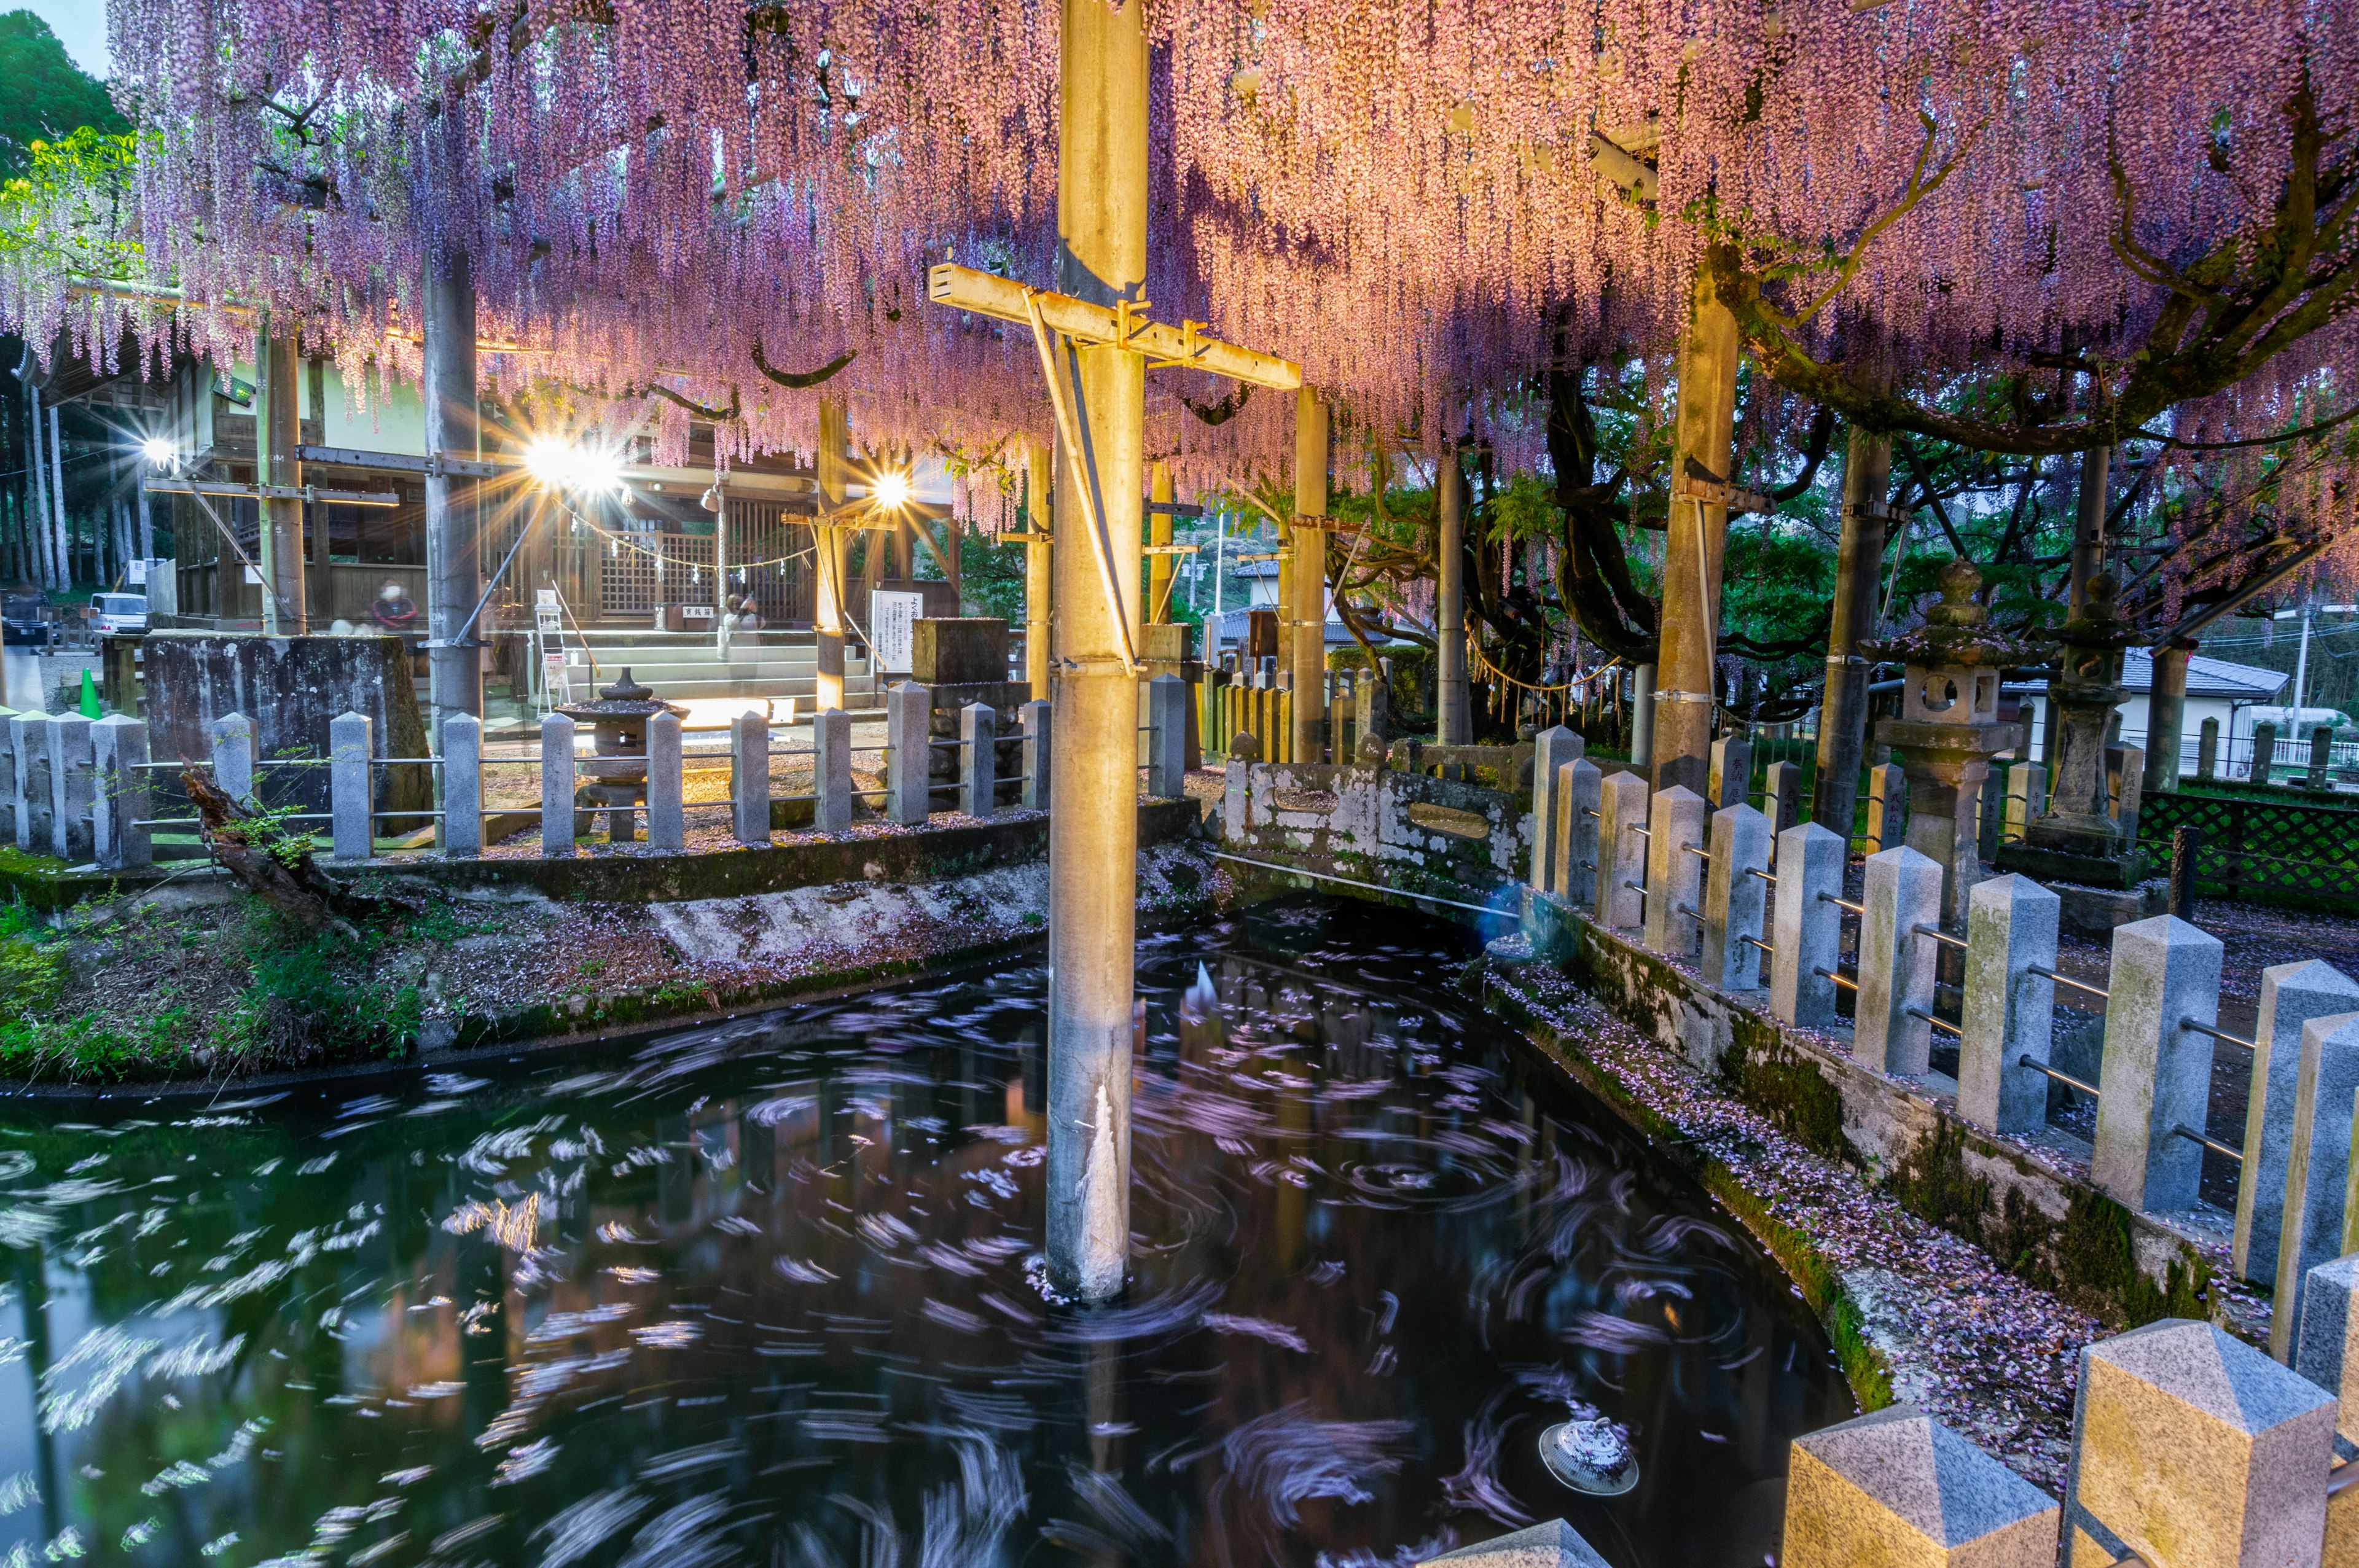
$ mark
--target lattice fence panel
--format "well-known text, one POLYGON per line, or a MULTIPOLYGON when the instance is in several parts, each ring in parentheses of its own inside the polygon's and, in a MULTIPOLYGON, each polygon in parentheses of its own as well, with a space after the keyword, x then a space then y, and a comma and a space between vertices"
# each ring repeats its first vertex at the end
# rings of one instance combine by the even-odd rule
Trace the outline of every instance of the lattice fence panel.
POLYGON ((617 545, 610 545, 607 558, 602 563, 600 606, 603 618, 647 614, 658 602, 714 603, 712 536, 672 534, 634 534, 617 545))
POLYGON ((2181 791, 2146 795, 2140 806, 2139 838, 2152 851, 2167 855, 2174 828, 2184 825, 2201 833, 2196 865, 2199 894, 2314 908, 2359 911, 2359 810, 2202 795, 2181 791))

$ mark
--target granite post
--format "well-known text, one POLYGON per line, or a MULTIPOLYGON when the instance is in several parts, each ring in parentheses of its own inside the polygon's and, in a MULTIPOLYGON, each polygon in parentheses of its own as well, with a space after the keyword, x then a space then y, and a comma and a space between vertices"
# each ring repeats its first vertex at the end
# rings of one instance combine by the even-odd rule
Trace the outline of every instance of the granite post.
POLYGON ((815 712, 812 718, 812 749, 814 805, 813 831, 824 833, 840 833, 848 830, 852 823, 853 796, 851 716, 842 709, 830 708, 815 712))
POLYGON ((1740 736, 1728 735, 1711 741, 1707 767, 1707 804, 1713 810, 1748 803, 1752 752, 1751 741, 1740 736))
POLYGON ((1562 770, 1583 753, 1583 742, 1578 733, 1564 726, 1553 726, 1539 732, 1535 739, 1533 782, 1533 842, 1530 881, 1537 891, 1561 895, 1567 889, 1556 880, 1561 856, 1560 795, 1562 770))
POLYGON ((2337 1397, 2337 1433, 2347 1441, 2359 1443, 2359 1312, 2354 1312, 2354 1293, 2359 1293, 2359 1253, 2350 1253, 2312 1268, 2306 1278, 2292 1366, 2299 1374, 2337 1397))
POLYGON ((210 740, 214 785, 234 801, 250 803, 255 795, 254 730, 251 721, 242 714, 234 711, 222 715, 211 728, 210 740))
POLYGON ((570 716, 554 711, 543 717, 540 726, 540 822, 541 853, 549 857, 571 857, 575 844, 576 723, 570 716))
POLYGON ((1702 862, 1696 851, 1704 846, 1705 802, 1696 792, 1677 784, 1654 792, 1648 823, 1643 944, 1653 952, 1689 957, 1698 950, 1701 936, 1702 862))
POLYGON ((473 858, 480 855, 483 847, 484 817, 482 806, 482 721, 475 715, 454 712, 445 716, 442 727, 442 777, 440 843, 445 858, 473 858))
POLYGON ((1777 1560, 1783 1568, 1864 1568, 1867 1564, 1955 1568, 2054 1568, 2062 1513, 2059 1502, 1913 1405, 1897 1405, 1799 1437, 1792 1442, 1782 1549, 1777 1560))
POLYGON ((92 855, 91 815, 94 799, 92 720, 77 712, 51 716, 49 777, 51 788, 50 853, 72 866, 87 862, 92 855))
MULTIPOLYGON (((769 728, 766 714, 750 709, 730 721, 732 825, 734 840, 743 845, 766 845, 771 842, 769 758, 769 728)), ((817 775, 818 714, 813 719, 815 779, 817 775)))
MULTIPOLYGON (((960 749, 959 808, 964 815, 985 819, 993 814, 996 786, 995 774, 996 741, 995 710, 980 703, 962 706, 960 714, 960 749)), ((1177 682, 1176 676, 1159 676, 1155 679, 1177 682)))
POLYGON ((1869 767, 1865 841, 1866 852, 1870 855, 1900 846, 1905 840, 1907 812, 1906 772, 1897 764, 1884 762, 1869 767))
POLYGON ((1553 837, 1551 884, 1558 895, 1570 908, 1585 909, 1594 908, 1599 819, 1603 774, 1586 757, 1577 757, 1559 768, 1555 799, 1556 831, 1553 837))
POLYGON ((1186 682, 1174 675, 1158 675, 1147 682, 1148 742, 1147 795, 1158 799, 1175 799, 1185 795, 1185 730, 1188 690, 1186 682))
POLYGON ((102 870, 127 870, 152 864, 151 829, 142 824, 152 816, 149 774, 143 767, 149 761, 148 732, 146 723, 118 712, 102 719, 92 726, 95 787, 92 819, 92 854, 102 870))
POLYGON ((1704 907, 1702 971, 1707 983, 1733 993, 1759 989, 1762 936, 1768 883, 1762 878, 1767 871, 1771 834, 1767 816, 1740 801, 1712 814, 1704 907))
POLYGON ((1970 895, 1960 1044, 1958 1109, 1962 1119, 1988 1130, 2004 1133, 2036 1132, 2046 1125, 2049 1079, 2024 1057, 2044 1065, 2050 1056, 2054 981, 2036 970, 2055 968, 2062 903, 2057 894, 2027 878, 2012 872, 1978 883, 1970 895))
POLYGON ((2167 1319, 2082 1348, 2064 1515, 2068 1568, 2110 1565, 2134 1552, 2157 1568, 2316 1568, 2320 1562, 2336 1409, 2333 1396, 2208 1323, 2167 1319))
POLYGON ((1769 820, 1773 838, 1800 821, 1803 770, 1792 762, 1774 762, 1766 768, 1764 814, 1769 820))
POLYGON ((2001 837, 2002 843, 2020 842, 2030 821, 2039 815, 2045 806, 2047 769, 2041 762, 2019 762, 2009 769, 2006 780, 2005 811, 2001 837))
POLYGON ((1022 738, 1022 770, 1021 804, 1026 809, 1048 810, 1050 799, 1050 730, 1054 705, 1043 698, 1022 704, 1020 710, 1022 738))
POLYGON ((887 698, 887 818, 903 826, 923 826, 930 813, 930 689, 915 682, 902 681, 888 688, 887 698))
POLYGON ((2354 1102, 2359 1096, 2359 1014, 2344 1013, 2313 1018, 2303 1023, 2275 1283, 2270 1353, 2286 1360, 2300 1317, 2301 1295, 2310 1271, 2345 1252, 2354 1102))
POLYGON ((1823 1029, 1836 1021, 1834 984, 1827 976, 1839 962, 1840 925, 1825 899, 1842 895, 1848 846, 1843 837, 1813 822, 1788 828, 1778 836, 1771 957, 1771 1012, 1782 1022, 1800 1027, 1823 1029))
POLYGON ((2197 775, 2200 781, 2209 783, 2216 779, 2219 755, 2220 726, 2217 718, 2207 718, 2201 720, 2199 730, 2199 748, 2197 775))
POLYGON ((1934 1000, 1936 944, 1919 927, 1940 928, 1943 868, 1938 861, 1904 845, 1867 857, 1857 954, 1857 991, 1853 1058, 1862 1065, 1894 1076, 1921 1076, 1930 1070, 1930 1015, 1934 1000))
POLYGON ((2232 1255, 2238 1278, 2274 1283, 2285 1211, 2300 1076, 2309 1059, 2303 1045, 2303 1026, 2315 1018, 2359 1012, 2359 985, 2327 964, 2315 960, 2267 967, 2262 975, 2232 1255))
MULTIPOLYGON (((2223 951, 2220 940, 2177 918, 2167 914, 2117 926, 2114 933, 2091 1179, 2098 1189, 2134 1210, 2169 1211, 2189 1208, 2196 1202, 2202 1147, 2177 1130, 2204 1131, 2214 1042, 2185 1022, 2215 1023, 2223 951)), ((2342 1107, 2346 1122, 2351 1108, 2347 1092, 2342 1107)))
POLYGON ((680 717, 666 708, 647 719, 645 731, 647 762, 646 798, 647 844, 652 851, 678 853, 685 850, 683 752, 680 717))
POLYGON ((49 853, 52 811, 49 770, 52 721, 45 710, 16 713, 8 720, 15 764, 11 784, 16 847, 34 855, 49 853))
POLYGON ((1610 928, 1627 930, 1643 925, 1646 902, 1643 894, 1629 884, 1643 883, 1647 863, 1647 838, 1638 830, 1647 821, 1648 791, 1646 776, 1634 771, 1612 774, 1602 780, 1594 911, 1601 923, 1610 928))
POLYGON ((375 810, 372 722, 366 715, 347 711, 330 721, 330 752, 332 854, 337 860, 365 860, 373 855, 375 810))

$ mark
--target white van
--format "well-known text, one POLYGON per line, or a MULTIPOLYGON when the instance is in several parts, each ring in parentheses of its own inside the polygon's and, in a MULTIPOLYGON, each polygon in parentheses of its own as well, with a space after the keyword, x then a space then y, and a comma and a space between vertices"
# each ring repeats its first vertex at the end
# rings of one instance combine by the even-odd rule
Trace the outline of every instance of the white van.
POLYGON ((103 592, 94 596, 92 600, 96 634, 141 634, 147 629, 148 600, 145 595, 115 592, 103 592))

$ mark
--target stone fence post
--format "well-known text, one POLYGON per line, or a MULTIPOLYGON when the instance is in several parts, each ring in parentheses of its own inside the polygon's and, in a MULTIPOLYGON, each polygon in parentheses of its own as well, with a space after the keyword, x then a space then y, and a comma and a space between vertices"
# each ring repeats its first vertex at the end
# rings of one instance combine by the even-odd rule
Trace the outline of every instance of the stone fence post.
POLYGON ((330 784, 332 854, 337 860, 365 860, 373 855, 375 805, 372 721, 368 716, 348 710, 330 720, 330 784))
MULTIPOLYGON (((1158 799, 1179 798, 1185 795, 1187 683, 1177 676, 1167 674, 1156 676, 1147 682, 1147 705, 1149 720, 1147 795, 1158 799)), ((988 815, 991 802, 986 795, 981 811, 970 811, 970 815, 988 815)))
POLYGON ((2292 1365, 2299 1374, 2335 1396, 2337 1402, 2336 1429, 2344 1441, 2359 1442, 2359 1312, 2354 1312, 2354 1294, 2359 1292, 2359 1253, 2351 1253, 2315 1268, 2307 1275, 2292 1365))
POLYGON ((1771 957, 1771 1012, 1782 1022, 1801 1027, 1824 1028, 1836 1020, 1834 985, 1826 976, 1839 962, 1840 924, 1823 899, 1841 896, 1849 845, 1844 837, 1814 823, 1803 823, 1778 835, 1771 957))
POLYGON ((1905 771, 1897 764, 1884 762, 1868 769, 1866 849, 1870 855, 1902 845, 1906 841, 1907 792, 1905 771))
POLYGON ((2050 1057, 2054 982, 2037 969, 2053 969, 2057 957, 2061 901, 2058 894, 2024 876, 2011 873, 1982 881, 1970 890, 1962 1017, 1958 1102, 1960 1116, 1988 1130, 2006 1133, 2034 1132, 2046 1125, 2049 1080, 2038 1066, 2024 1064, 2027 1055, 2044 1066, 2050 1057))
POLYGON ((1594 908, 1602 783, 1600 769, 1579 755, 1558 769, 1555 799, 1556 829, 1552 837, 1551 888, 1570 908, 1585 909, 1594 908))
POLYGON ((1533 782, 1533 825, 1529 881, 1536 891, 1562 896, 1568 889, 1558 878, 1564 857, 1560 803, 1563 785, 1562 771, 1583 754, 1583 742, 1577 733, 1560 724, 1540 731, 1535 739, 1533 782))
MULTIPOLYGON (((959 810, 971 816, 986 819, 993 814, 996 784, 995 711, 981 703, 969 703, 960 710, 960 754, 959 810)), ((1149 744, 1158 751, 1169 736, 1184 741, 1183 728, 1157 722, 1149 744)), ((1153 688, 1156 682, 1168 680, 1185 688, 1177 676, 1162 676, 1150 682, 1150 710, 1157 707, 1159 695, 1153 688)), ((1162 771, 1160 761, 1150 766, 1150 779, 1162 771)), ((1160 794, 1150 782, 1149 795, 1160 794)), ((1169 699, 1164 697, 1160 705, 1169 707, 1169 699)))
POLYGON ((92 816, 93 856, 102 870, 123 870, 145 867, 152 863, 152 830, 142 824, 152 816, 150 778, 144 766, 149 760, 149 737, 146 723, 119 713, 101 719, 92 728, 96 791, 92 816))
POLYGON ((1705 809, 1703 797, 1677 784, 1653 795, 1648 825, 1643 943, 1651 951, 1685 957, 1697 953, 1701 939, 1702 861, 1695 851, 1703 847, 1705 809))
POLYGON ((647 763, 646 795, 648 846, 654 851, 678 853, 685 850, 683 747, 679 715, 665 710, 649 717, 645 731, 647 763))
POLYGON ((484 829, 482 783, 482 721, 473 715, 455 713, 445 716, 441 730, 442 760, 440 842, 445 858, 470 858, 481 855, 484 829))
POLYGON ((1762 951, 1756 944, 1762 936, 1768 883, 1763 879, 1768 869, 1770 832, 1768 816, 1741 801, 1712 814, 1704 904, 1702 972, 1707 982, 1726 992, 1758 990, 1762 951))
MULTIPOLYGON (((771 842, 769 769, 769 726, 766 714, 750 708, 731 722, 731 789, 733 836, 741 845, 767 845, 771 842)), ((815 713, 813 735, 815 754, 819 731, 815 713)), ((819 758, 814 754, 814 777, 819 758)))
POLYGON ((1023 704, 1019 710, 1023 738, 1021 751, 1023 777, 1019 803, 1027 809, 1048 809, 1050 799, 1050 736, 1054 705, 1044 697, 1023 704))
MULTIPOLYGON (((2202 1147, 2179 1130, 2204 1131, 2214 1044, 2209 1035, 2184 1026, 2190 1020, 2209 1026, 2215 1022, 2223 950, 2220 940, 2168 914, 2114 928, 2102 1054, 2092 1181, 2104 1193, 2133 1209, 2163 1211, 2190 1208, 2197 1199, 2202 1147)), ((2352 1101, 2346 1092, 2342 1109, 2347 1124, 2352 1101)))
POLYGON ((2006 776, 2005 806, 2001 837, 2003 842, 2021 842, 2029 823, 2042 814, 2045 806, 2047 770, 2043 762, 2019 762, 2010 766, 2006 776))
POLYGON ((1528 1527, 1472 1546, 1458 1549, 1421 1562, 1417 1568, 1438 1568, 1446 1563, 1454 1568, 1609 1568, 1606 1561, 1567 1522, 1560 1519, 1528 1527))
POLYGON ((576 721, 568 715, 555 711, 543 717, 540 728, 540 850, 545 857, 571 857, 574 849, 575 828, 576 759, 575 752, 576 721))
POLYGON ((2359 1011, 2359 985, 2327 964, 2314 960, 2267 967, 2262 975, 2232 1259, 2239 1278, 2274 1283, 2288 1188, 2288 1167, 2301 1075, 2318 1066, 2303 1046, 2303 1027, 2313 1019, 2359 1011))
POLYGON ((1712 741, 1708 756, 1707 801, 1709 808, 1714 810, 1748 804, 1752 751, 1750 740, 1730 734, 1712 741))
POLYGON ((12 784, 16 845, 19 849, 35 855, 49 852, 52 810, 49 760, 53 724, 45 710, 18 713, 9 719, 16 766, 12 784))
POLYGON ((1962 1568, 2055 1568, 2062 1512, 2059 1503, 2003 1464, 1912 1406, 1896 1406, 1807 1434, 1792 1441, 1782 1549, 1777 1560, 1783 1568, 1859 1568, 1865 1564, 1955 1564, 1962 1568))
POLYGON ((71 865, 83 864, 92 857, 92 816, 95 797, 92 720, 77 712, 54 716, 51 722, 51 853, 71 865))
POLYGON ((15 722, 20 716, 17 711, 0 704, 0 843, 16 843, 16 823, 21 813, 21 794, 18 784, 15 722))
POLYGON ((2317 1567, 2321 1561, 2336 1410, 2332 1395, 2208 1323, 2168 1319, 2082 1348, 2065 1506, 2066 1568, 2110 1566, 2134 1552, 2157 1568, 2317 1567))
POLYGON ((894 685, 887 692, 886 815, 894 824, 923 827, 930 814, 930 772, 931 757, 929 719, 931 695, 929 687, 906 680, 894 685))
POLYGON ((254 725, 245 716, 234 711, 218 717, 211 728, 211 751, 214 785, 232 799, 244 804, 255 796, 254 725))
POLYGON ((2212 782, 2217 775, 2220 733, 2219 720, 2215 718, 2205 718, 2200 726, 2197 776, 2201 782, 2212 782))
POLYGON ((1795 762, 1780 761, 1770 763, 1765 771, 1765 799, 1762 811, 1769 822, 1774 844, 1775 837, 1800 822, 1804 773, 1795 762))
POLYGON ((1921 934, 1919 927, 1940 928, 1943 868, 1940 862, 1904 845, 1868 856, 1858 943, 1854 1060, 1892 1076, 1920 1076, 1930 1070, 1930 1013, 1934 1000, 1936 941, 1921 934))
POLYGON ((2359 1013, 2338 1013, 2311 1019, 2302 1025, 2295 1098, 2290 1122, 2271 1327, 2271 1353, 2286 1360, 2299 1323, 2309 1272, 2346 1251, 2346 1204, 2354 1130, 2354 1098, 2359 1098, 2359 1013))
POLYGON ((812 716, 813 829, 824 833, 840 833, 848 830, 852 821, 853 788, 851 756, 851 720, 848 712, 832 708, 817 711, 812 716))
POLYGON ((1612 929, 1628 930, 1643 925, 1646 899, 1629 884, 1643 883, 1647 860, 1647 837, 1636 830, 1646 823, 1648 789, 1646 776, 1634 771, 1611 774, 1602 781, 1594 912, 1602 924, 1612 929))

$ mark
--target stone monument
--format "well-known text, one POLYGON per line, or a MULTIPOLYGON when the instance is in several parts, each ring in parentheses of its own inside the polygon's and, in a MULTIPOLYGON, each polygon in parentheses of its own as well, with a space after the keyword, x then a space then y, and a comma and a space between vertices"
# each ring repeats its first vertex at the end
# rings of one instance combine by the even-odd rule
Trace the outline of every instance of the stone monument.
POLYGON ((1973 888, 1985 874, 1979 854, 1979 805, 1994 755, 2022 745, 2023 727, 1997 720, 2001 669, 2037 661, 2041 652, 2036 645, 1998 636, 1987 627, 1988 610, 1974 599, 1983 577, 1970 562, 1953 558, 1938 575, 1942 601, 1926 611, 1926 625, 1893 640, 1860 645, 1871 659, 1901 663, 1905 668, 1901 717, 1878 722, 1874 739, 1900 756, 1908 788, 1907 846, 1942 866, 1941 922, 1962 930, 1973 888))

